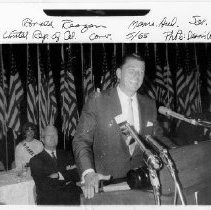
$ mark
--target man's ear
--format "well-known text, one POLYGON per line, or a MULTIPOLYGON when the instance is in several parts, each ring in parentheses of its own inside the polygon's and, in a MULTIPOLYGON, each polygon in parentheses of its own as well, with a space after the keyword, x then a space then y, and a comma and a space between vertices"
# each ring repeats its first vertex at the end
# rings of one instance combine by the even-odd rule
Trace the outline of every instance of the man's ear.
POLYGON ((121 79, 121 69, 119 67, 116 71, 116 75, 119 80, 121 79))

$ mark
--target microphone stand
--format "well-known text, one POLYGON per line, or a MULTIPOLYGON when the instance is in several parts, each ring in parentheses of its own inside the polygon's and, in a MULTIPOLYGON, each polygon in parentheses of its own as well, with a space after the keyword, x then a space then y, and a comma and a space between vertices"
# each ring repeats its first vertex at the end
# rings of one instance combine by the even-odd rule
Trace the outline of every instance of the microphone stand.
POLYGON ((153 189, 154 197, 156 205, 160 205, 161 204, 160 199, 160 184, 159 179, 157 174, 157 170, 158 170, 161 168, 162 164, 158 156, 153 154, 152 153, 149 149, 147 149, 141 141, 132 127, 126 122, 125 125, 130 134, 134 139, 144 154, 144 160, 146 164, 148 167, 150 179, 151 185, 152 183, 153 189))
POLYGON ((168 153, 167 149, 162 149, 160 152, 160 156, 164 163, 166 165, 170 172, 175 184, 175 194, 174 205, 176 205, 177 192, 179 195, 180 199, 182 203, 182 205, 185 205, 185 202, 184 197, 182 192, 181 187, 179 183, 178 177, 176 176, 176 172, 173 162, 170 157, 169 153, 168 153))
POLYGON ((180 198, 183 205, 185 205, 185 203, 181 188, 177 177, 176 174, 176 170, 172 160, 171 159, 170 154, 169 156, 168 150, 161 145, 154 139, 149 135, 146 135, 146 141, 158 152, 160 157, 165 165, 166 165, 170 172, 175 184, 175 195, 174 204, 176 204, 177 192, 179 193, 180 198))
POLYGON ((157 173, 158 172, 149 165, 148 166, 149 173, 150 179, 150 181, 153 187, 154 198, 155 200, 156 205, 161 205, 160 196, 160 183, 157 173))

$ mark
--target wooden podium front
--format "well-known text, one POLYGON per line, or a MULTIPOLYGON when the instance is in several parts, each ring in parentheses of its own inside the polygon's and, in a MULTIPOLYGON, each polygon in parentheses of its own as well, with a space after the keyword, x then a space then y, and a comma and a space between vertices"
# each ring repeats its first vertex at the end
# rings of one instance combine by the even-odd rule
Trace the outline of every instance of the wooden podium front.
MULTIPOLYGON (((196 145, 190 145, 173 149, 169 151, 178 171, 178 175, 184 194, 186 204, 191 205, 198 204, 202 204, 211 205, 211 141, 206 141, 200 143, 196 145)), ((81 195, 81 204, 84 205, 150 205, 154 205, 155 203, 154 197, 153 193, 149 191, 135 190, 128 190, 124 191, 104 192, 96 194, 94 198, 90 199, 86 199, 81 195)), ((174 196, 174 183, 166 166, 165 166, 160 170, 159 175, 161 187, 161 205, 169 205, 173 204, 174 196)), ((181 204, 180 200, 178 195, 178 204, 181 204)))

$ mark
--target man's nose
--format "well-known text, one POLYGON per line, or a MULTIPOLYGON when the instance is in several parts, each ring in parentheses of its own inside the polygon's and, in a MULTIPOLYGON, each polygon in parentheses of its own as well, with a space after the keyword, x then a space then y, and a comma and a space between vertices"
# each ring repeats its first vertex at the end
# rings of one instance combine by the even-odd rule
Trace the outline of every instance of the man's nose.
POLYGON ((140 76, 139 72, 134 72, 130 75, 134 78, 136 78, 140 76))

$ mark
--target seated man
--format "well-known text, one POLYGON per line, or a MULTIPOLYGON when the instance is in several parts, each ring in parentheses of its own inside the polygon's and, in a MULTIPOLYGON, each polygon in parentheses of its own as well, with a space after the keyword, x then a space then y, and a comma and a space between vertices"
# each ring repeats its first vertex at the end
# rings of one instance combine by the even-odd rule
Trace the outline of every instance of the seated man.
POLYGON ((31 158, 30 162, 31 174, 35 182, 37 195, 37 204, 57 205, 61 204, 62 205, 80 205, 80 189, 75 184, 79 179, 76 168, 73 165, 73 159, 71 159, 65 151, 55 150, 58 143, 58 136, 56 128, 53 126, 47 126, 44 130, 43 145, 44 143, 44 150, 40 153, 31 158))

